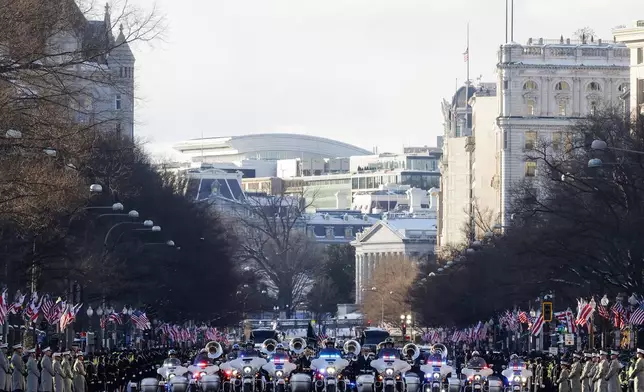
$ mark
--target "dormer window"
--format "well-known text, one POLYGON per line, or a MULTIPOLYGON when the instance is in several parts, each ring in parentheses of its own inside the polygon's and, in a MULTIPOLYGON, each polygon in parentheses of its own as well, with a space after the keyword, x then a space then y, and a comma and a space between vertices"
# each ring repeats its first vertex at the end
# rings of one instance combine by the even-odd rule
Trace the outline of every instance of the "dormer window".
POLYGON ((555 90, 558 91, 569 91, 570 89, 570 87, 568 83, 564 81, 559 81, 555 86, 555 90))
POLYGON ((589 106, 590 112, 591 115, 595 115, 597 110, 597 102, 595 101, 591 101, 589 106))
POLYGON ((327 227, 326 230, 326 238, 329 239, 333 239, 334 237, 334 231, 333 227, 327 227))
POLYGON ((600 87, 599 83, 595 82, 590 82, 587 87, 587 91, 592 92, 597 92, 601 91, 601 87, 600 87))
POLYGON ((346 227, 344 230, 345 238, 350 239, 353 237, 353 228, 351 227, 346 227))
POLYGON ((121 110, 122 106, 122 96, 119 94, 118 93, 115 97, 115 110, 121 110))
POLYGON ((523 86, 523 90, 537 90, 538 88, 537 83, 531 80, 529 80, 525 82, 523 86))

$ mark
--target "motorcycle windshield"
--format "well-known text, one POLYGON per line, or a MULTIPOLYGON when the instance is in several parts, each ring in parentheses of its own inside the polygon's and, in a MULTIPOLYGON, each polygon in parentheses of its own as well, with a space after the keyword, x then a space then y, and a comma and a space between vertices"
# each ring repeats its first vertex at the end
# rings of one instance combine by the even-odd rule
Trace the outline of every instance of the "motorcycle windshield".
POLYGON ((169 358, 165 360, 164 361, 162 366, 165 367, 178 367, 182 365, 180 360, 176 358, 169 358))

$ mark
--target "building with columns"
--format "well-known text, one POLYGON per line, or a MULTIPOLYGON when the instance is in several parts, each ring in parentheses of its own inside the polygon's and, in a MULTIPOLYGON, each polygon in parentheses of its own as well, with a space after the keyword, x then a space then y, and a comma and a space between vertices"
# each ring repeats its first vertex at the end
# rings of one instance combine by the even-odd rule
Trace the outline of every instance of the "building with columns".
POLYGON ((382 220, 361 233, 357 234, 356 238, 351 244, 355 247, 356 277, 356 289, 355 296, 356 304, 361 304, 363 299, 362 289, 369 287, 373 272, 379 263, 396 261, 405 258, 420 259, 435 251, 437 230, 437 220, 432 218, 412 217, 397 217, 393 216, 382 220))
POLYGON ((562 38, 557 40, 531 39, 524 45, 512 42, 501 45, 498 55, 497 73, 499 110, 496 126, 499 143, 497 150, 501 161, 498 176, 501 197, 499 223, 503 226, 509 225, 511 216, 511 191, 518 181, 537 179, 539 169, 536 161, 528 159, 526 153, 535 147, 538 141, 549 143, 553 149, 564 148, 569 135, 568 129, 575 121, 588 115, 604 106, 620 104, 620 97, 629 87, 629 51, 624 44, 587 37, 576 41, 562 38))
POLYGON ((644 20, 638 20, 630 25, 613 31, 616 41, 625 43, 630 51, 630 113, 635 114, 635 113, 644 114, 644 20))

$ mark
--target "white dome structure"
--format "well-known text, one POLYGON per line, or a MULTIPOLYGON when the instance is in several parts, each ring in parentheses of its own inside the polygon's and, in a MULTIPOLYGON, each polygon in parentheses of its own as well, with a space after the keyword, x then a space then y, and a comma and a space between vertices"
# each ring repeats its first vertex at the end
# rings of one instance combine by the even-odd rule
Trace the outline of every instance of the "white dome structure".
POLYGON ((174 149, 191 157, 195 161, 202 160, 208 162, 236 162, 248 160, 259 160, 272 161, 297 158, 303 159, 348 157, 358 155, 370 155, 370 151, 346 143, 319 137, 296 134, 274 133, 272 134, 257 134, 212 138, 194 139, 174 144, 174 149))

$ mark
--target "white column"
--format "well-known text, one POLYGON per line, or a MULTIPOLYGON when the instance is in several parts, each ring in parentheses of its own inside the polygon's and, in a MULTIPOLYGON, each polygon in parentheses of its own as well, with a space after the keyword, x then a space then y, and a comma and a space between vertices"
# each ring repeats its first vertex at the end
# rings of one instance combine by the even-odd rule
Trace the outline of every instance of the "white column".
POLYGON ((362 281, 361 272, 361 263, 362 265, 361 255, 356 253, 355 260, 355 286, 356 284, 355 291, 355 303, 357 304, 361 303, 361 279, 362 281))

